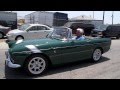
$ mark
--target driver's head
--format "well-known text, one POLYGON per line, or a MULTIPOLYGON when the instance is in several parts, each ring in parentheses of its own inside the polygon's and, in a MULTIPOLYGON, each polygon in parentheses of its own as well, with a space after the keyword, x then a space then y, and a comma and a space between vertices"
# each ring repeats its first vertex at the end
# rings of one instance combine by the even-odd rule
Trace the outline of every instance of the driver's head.
POLYGON ((77 30, 76 28, 76 36, 82 36, 84 34, 84 30, 82 28, 78 28, 77 30))

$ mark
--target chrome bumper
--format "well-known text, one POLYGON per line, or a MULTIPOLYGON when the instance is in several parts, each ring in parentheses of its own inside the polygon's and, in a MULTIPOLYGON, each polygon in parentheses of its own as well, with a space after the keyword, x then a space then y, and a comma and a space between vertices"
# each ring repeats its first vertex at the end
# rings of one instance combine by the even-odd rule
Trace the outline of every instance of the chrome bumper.
POLYGON ((9 51, 5 52, 6 57, 6 61, 5 62, 8 67, 13 68, 20 68, 22 66, 18 64, 13 64, 11 61, 11 60, 10 56, 8 52, 9 51))

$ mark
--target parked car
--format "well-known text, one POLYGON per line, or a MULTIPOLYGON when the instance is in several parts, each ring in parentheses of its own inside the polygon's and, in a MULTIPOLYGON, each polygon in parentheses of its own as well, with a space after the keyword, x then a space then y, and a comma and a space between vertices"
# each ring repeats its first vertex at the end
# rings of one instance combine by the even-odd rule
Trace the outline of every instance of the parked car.
POLYGON ((81 28, 84 29, 84 33, 87 37, 88 36, 92 33, 90 32, 96 27, 92 24, 87 24, 79 22, 68 22, 63 26, 65 26, 72 29, 72 33, 75 34, 76 34, 76 30, 77 28, 81 28))
POLYGON ((103 33, 106 29, 108 26, 109 25, 103 25, 99 26, 91 31, 91 36, 94 37, 103 37, 103 33))
POLYGON ((8 40, 7 41, 21 40, 22 38, 22 40, 25 39, 25 40, 32 39, 42 38, 46 37, 46 35, 50 33, 53 29, 47 26, 48 25, 38 24, 26 24, 22 25, 19 29, 12 30, 7 33, 7 38, 8 40))
POLYGON ((109 25, 105 31, 103 32, 103 36, 106 37, 116 37, 118 40, 120 37, 120 25, 109 25))
POLYGON ((19 40, 16 42, 9 42, 8 45, 10 49, 6 52, 6 65, 11 68, 17 68, 24 67, 24 68, 29 75, 37 75, 41 74, 47 69, 49 65, 55 65, 68 63, 83 60, 90 59, 95 62, 99 61, 101 58, 102 54, 106 52, 110 49, 111 43, 111 39, 109 38, 91 38, 85 37, 85 40, 76 40, 72 38, 74 38, 72 35, 72 30, 68 28, 64 27, 58 27, 60 28, 55 28, 46 38, 33 40, 27 40, 21 41, 23 40, 19 40))
POLYGON ((5 27, 1 25, 0 26, 0 40, 2 37, 3 39, 5 35, 6 36, 7 33, 11 30, 10 27, 5 27))

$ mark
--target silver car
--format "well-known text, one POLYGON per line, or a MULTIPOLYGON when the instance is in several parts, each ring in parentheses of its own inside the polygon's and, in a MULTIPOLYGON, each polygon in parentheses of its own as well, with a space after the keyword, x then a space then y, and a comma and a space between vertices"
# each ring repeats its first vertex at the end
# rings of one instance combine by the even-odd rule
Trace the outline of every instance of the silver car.
POLYGON ((23 39, 21 40, 26 39, 24 40, 33 39, 42 38, 46 37, 46 35, 50 33, 50 32, 54 29, 49 27, 49 26, 41 24, 26 24, 22 25, 19 29, 12 30, 7 33, 7 37, 8 41, 12 41, 17 40, 15 41, 19 40, 23 39))

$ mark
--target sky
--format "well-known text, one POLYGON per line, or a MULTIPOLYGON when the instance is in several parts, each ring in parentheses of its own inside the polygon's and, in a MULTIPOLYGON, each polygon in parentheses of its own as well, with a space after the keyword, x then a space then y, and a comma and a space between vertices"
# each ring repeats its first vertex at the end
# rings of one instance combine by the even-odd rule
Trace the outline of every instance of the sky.
MULTIPOLYGON (((93 11, 48 11, 51 12, 58 12, 67 13, 68 14, 68 18, 71 18, 76 17, 81 15, 85 15, 93 17, 93 11)), ((112 24, 112 11, 105 11, 105 15, 104 22, 106 24, 112 24)), ((120 24, 120 11, 114 11, 114 16, 113 23, 116 24, 120 24)), ((94 11, 94 19, 102 20, 103 18, 103 11, 94 11)), ((24 17, 24 16, 33 12, 35 11, 15 11, 13 12, 17 12, 19 18, 20 17, 24 17)))

